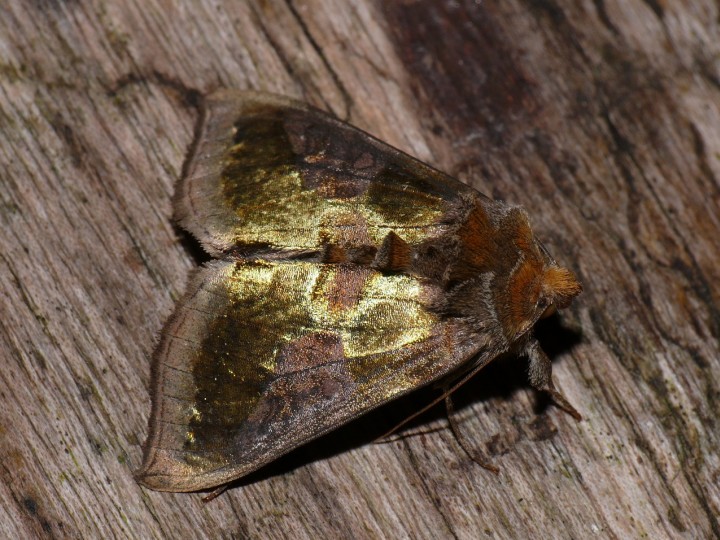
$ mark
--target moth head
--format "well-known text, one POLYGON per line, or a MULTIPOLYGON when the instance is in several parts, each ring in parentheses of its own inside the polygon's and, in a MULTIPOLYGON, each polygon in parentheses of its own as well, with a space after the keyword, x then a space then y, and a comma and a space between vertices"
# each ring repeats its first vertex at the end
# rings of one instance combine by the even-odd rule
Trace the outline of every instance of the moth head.
POLYGON ((582 292, 582 287, 573 272, 566 268, 559 266, 541 243, 531 237, 532 234, 528 227, 526 239, 518 243, 518 259, 508 278, 506 305, 503 321, 508 337, 513 338, 526 333, 538 319, 550 316, 558 310, 568 307, 576 296, 582 292))

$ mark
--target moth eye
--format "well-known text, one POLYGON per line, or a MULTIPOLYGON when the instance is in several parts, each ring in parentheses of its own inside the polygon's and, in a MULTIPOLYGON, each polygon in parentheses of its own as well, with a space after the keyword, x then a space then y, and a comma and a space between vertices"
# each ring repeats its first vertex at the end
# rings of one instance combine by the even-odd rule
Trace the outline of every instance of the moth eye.
POLYGON ((551 304, 547 306, 539 318, 543 319, 551 316, 557 312, 557 309, 554 303, 551 303, 551 304))

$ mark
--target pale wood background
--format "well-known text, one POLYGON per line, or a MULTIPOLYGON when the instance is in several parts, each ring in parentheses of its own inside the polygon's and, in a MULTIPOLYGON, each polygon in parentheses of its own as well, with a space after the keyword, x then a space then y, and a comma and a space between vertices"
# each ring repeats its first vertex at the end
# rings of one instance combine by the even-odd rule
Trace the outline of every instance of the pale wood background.
POLYGON ((599 0, 367 1, 293 0, 256 2, 8 0, 0 8, 0 537, 454 538, 705 538, 720 535, 720 429, 720 4, 716 1, 599 0), (468 436, 502 468, 498 478, 472 463, 457 445, 439 409, 409 429, 420 434, 377 446, 369 443, 394 418, 401 418, 433 397, 429 391, 406 399, 284 459, 206 505, 197 494, 161 494, 142 489, 133 481, 149 416, 149 358, 158 333, 199 257, 197 246, 172 226, 170 201, 193 131, 198 95, 221 86, 269 90, 298 97, 326 109, 496 197, 523 204, 557 260, 576 270, 587 290, 567 313, 540 328, 540 338, 555 360, 556 381, 586 418, 579 424, 527 388, 523 361, 494 366, 461 392, 459 417, 468 436))

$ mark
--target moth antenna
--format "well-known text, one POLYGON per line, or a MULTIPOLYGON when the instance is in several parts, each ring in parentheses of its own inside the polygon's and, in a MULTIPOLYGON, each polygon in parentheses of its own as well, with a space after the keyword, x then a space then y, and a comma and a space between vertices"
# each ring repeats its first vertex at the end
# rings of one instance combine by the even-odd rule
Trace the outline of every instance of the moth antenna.
POLYGON ((422 414, 437 404, 444 400, 462 386, 488 364, 486 362, 475 367, 456 383, 448 389, 444 390, 443 394, 418 411, 414 413, 396 425, 390 430, 379 437, 375 439, 374 443, 378 443, 418 416, 422 414))
POLYGON ((484 468, 497 475, 499 474, 499 468, 484 459, 484 457, 479 455, 474 447, 467 438, 454 417, 455 409, 452 400, 452 396, 448 394, 445 398, 445 402, 448 421, 452 431, 458 443, 472 461, 484 468))

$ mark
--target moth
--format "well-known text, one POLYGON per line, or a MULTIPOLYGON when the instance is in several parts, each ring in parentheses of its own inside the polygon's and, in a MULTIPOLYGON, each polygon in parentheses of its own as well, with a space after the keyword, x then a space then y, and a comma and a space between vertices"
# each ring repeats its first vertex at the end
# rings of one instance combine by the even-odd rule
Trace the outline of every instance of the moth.
POLYGON ((506 353, 527 355, 531 386, 549 393, 561 408, 580 416, 553 384, 550 361, 531 334, 534 323, 545 314, 567 306, 582 289, 571 270, 559 266, 533 234, 524 209, 495 200, 355 128, 301 102, 269 94, 223 90, 207 96, 198 135, 173 201, 177 220, 213 258, 191 276, 187 290, 164 327, 154 358, 150 428, 137 481, 154 490, 182 492, 221 487, 384 403, 431 383, 447 388, 506 353))

